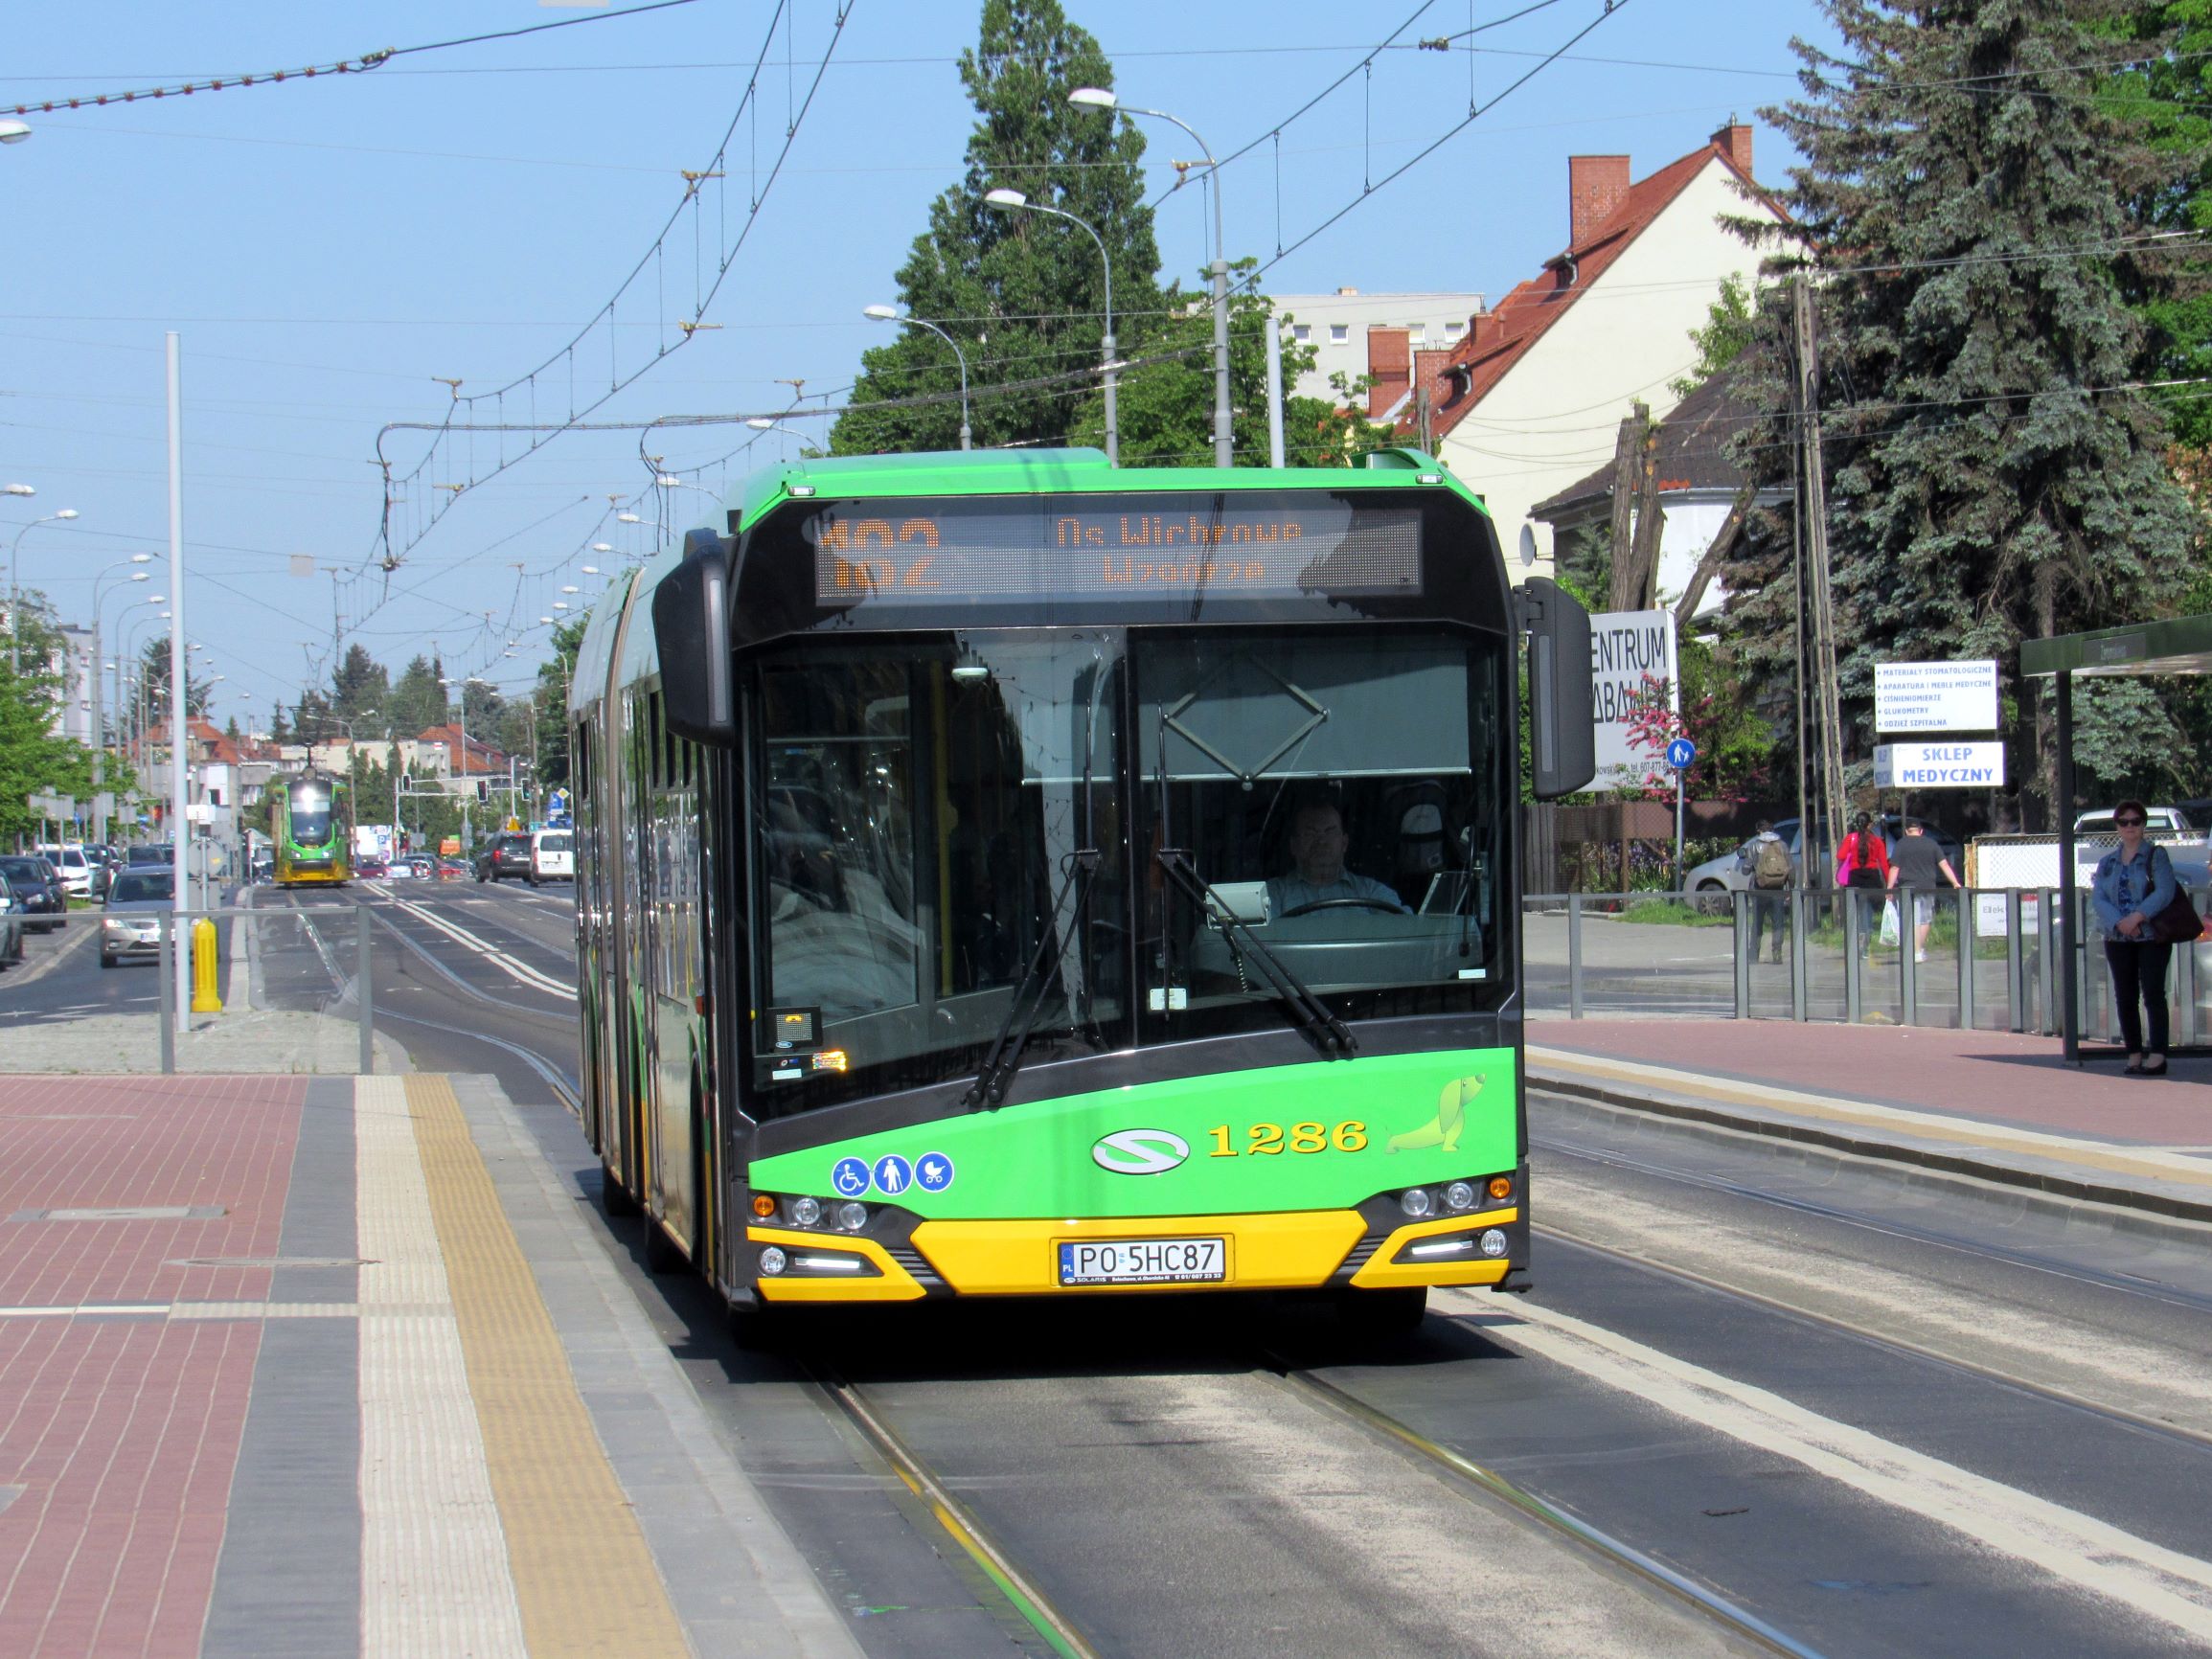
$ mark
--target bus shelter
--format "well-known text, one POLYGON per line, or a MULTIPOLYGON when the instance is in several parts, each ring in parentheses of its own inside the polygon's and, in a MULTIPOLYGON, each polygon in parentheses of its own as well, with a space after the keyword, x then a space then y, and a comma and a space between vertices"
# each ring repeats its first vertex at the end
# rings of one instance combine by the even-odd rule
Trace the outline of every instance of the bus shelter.
POLYGON ((2108 678, 2212 673, 2212 615, 2199 615, 2021 642, 2019 669, 2024 679, 2048 677, 2054 680, 2058 743, 2056 790, 2059 802, 2060 871, 2064 898, 2058 907, 2063 979, 2061 1027, 2065 1060, 2080 1062, 2082 942, 2077 938, 2082 915, 2074 885, 2076 851, 2072 688, 2076 678, 2108 678))

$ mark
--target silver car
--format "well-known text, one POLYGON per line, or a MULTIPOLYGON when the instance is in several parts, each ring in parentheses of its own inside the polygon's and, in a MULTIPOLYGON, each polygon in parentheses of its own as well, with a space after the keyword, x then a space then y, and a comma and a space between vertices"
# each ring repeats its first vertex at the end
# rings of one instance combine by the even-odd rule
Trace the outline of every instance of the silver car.
POLYGON ((160 956, 160 915, 174 908, 173 872, 142 866, 118 872, 111 885, 103 908, 101 939, 101 966, 104 970, 131 959, 154 961, 160 956))
POLYGON ((24 912, 5 875, 0 875, 0 967, 22 963, 24 959, 24 912))

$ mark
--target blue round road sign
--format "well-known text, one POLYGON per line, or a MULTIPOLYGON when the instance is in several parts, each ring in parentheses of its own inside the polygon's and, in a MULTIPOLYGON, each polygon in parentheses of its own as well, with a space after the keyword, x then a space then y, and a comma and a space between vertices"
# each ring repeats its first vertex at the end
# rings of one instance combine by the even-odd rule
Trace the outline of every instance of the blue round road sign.
POLYGON ((847 1157, 838 1161, 832 1171, 832 1184, 840 1194, 847 1197, 856 1197, 867 1191, 871 1173, 869 1165, 856 1157, 847 1157))
POLYGON ((1669 742, 1666 752, 1666 762, 1670 767, 1678 771, 1686 769, 1694 762, 1697 755, 1696 743, 1685 738, 1676 738, 1669 742))

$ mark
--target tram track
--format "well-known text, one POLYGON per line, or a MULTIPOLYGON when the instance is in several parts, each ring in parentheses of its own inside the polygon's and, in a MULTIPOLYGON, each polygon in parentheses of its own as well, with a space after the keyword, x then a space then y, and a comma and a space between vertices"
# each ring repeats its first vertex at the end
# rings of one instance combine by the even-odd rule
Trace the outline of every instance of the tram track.
POLYGON ((1104 1659, 1102 1652, 1031 1579, 880 1412, 873 1408, 860 1389, 832 1369, 801 1361, 818 1391, 854 1425, 913 1494, 926 1506, 937 1522, 999 1589, 1013 1607, 1062 1659, 1104 1659))
MULTIPOLYGON (((1974 1240, 1892 1219, 1876 1219, 1851 1210, 1793 1195, 1763 1190, 1738 1180, 1649 1162, 1609 1151, 1597 1151, 1540 1136, 1531 1138, 1532 1149, 1710 1193, 1756 1202, 1905 1242, 2062 1279, 2098 1290, 2116 1292, 2194 1313, 2212 1314, 2212 1295, 2116 1273, 2110 1273, 2034 1253, 1974 1240)), ((2178 1230, 2194 1224, 2160 1219, 2160 1227, 2178 1230)))
POLYGON ((1598 1255, 1650 1276, 1688 1285, 1843 1335, 1889 1352, 1941 1366, 1951 1371, 2025 1393, 2053 1403, 2206 1450, 2212 1450, 2212 1433, 2197 1430, 1900 1336, 1876 1330, 1852 1321, 1739 1286, 1681 1267, 1658 1261, 1550 1224, 1532 1223, 1533 1233, 1598 1255))
POLYGON ((1500 1473, 1436 1442, 1352 1392, 1271 1353, 1265 1372, 1294 1396, 1349 1423, 1409 1461, 1448 1477, 1447 1483, 1475 1501, 1476 1494, 1503 1505, 1545 1532, 1585 1551, 1652 1592, 1681 1604, 1728 1634, 1753 1646, 1759 1651, 1793 1659, 1823 1659, 1820 1650, 1798 1641, 1717 1592, 1515 1484, 1500 1473))

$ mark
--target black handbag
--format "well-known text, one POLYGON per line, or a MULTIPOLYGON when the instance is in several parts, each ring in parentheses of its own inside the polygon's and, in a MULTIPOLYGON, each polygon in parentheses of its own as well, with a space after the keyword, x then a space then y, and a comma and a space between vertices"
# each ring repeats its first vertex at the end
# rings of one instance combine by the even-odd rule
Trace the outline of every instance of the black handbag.
MULTIPOLYGON (((2174 898, 2157 914, 2147 918, 2139 938, 2144 942, 2181 944, 2193 943, 2204 935, 2204 922, 2189 895, 2177 878, 2174 898)), ((2165 854, 2154 845, 2152 855, 2154 860, 2165 854)))

